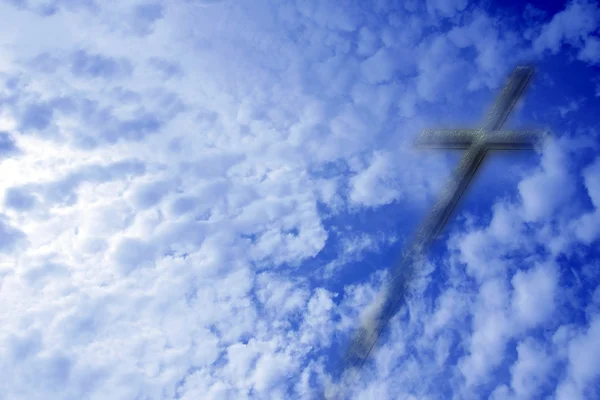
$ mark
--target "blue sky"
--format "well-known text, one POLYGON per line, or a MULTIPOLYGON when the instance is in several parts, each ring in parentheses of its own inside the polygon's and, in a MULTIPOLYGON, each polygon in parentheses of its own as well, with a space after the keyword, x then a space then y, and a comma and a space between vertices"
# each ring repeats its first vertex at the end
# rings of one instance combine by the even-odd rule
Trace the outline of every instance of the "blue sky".
POLYGON ((411 1, 222 0, 141 1, 8 0, 0 2, 0 298, 0 399, 313 399, 323 394, 354 399, 586 399, 600 397, 600 255, 597 249, 600 236, 600 7, 591 0, 536 2, 441 0, 411 1), (415 151, 412 142, 423 128, 478 126, 513 68, 521 62, 536 65, 534 79, 506 126, 550 129, 552 138, 537 152, 491 154, 411 286, 405 301, 358 377, 345 385, 335 379, 339 358, 385 284, 386 277, 461 157, 460 151, 415 151))

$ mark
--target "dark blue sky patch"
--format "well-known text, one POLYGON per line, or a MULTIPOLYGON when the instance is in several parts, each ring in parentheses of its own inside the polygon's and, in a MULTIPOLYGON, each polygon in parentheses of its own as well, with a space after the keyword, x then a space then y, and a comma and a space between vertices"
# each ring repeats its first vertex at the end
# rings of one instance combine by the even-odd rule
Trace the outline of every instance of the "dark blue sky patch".
POLYGON ((6 190, 4 203, 6 207, 11 208, 18 211, 28 211, 34 208, 37 202, 36 197, 25 188, 14 187, 6 190))
POLYGON ((121 137, 134 140, 140 140, 149 134, 155 133, 160 129, 162 122, 152 115, 148 114, 144 114, 136 118, 120 122, 118 126, 118 136, 121 137))
POLYGON ((144 241, 134 238, 125 238, 120 241, 115 250, 113 256, 119 267, 121 272, 125 274, 129 274, 137 269, 150 266, 156 255, 156 249, 152 246, 144 241))
POLYGON ((19 8, 25 8, 27 5, 27 1, 25 0, 7 0, 8 3, 13 5, 19 8))
POLYGON ((21 117, 20 126, 22 130, 44 130, 50 125, 53 115, 53 109, 51 105, 47 103, 33 103, 26 106, 25 110, 21 117))
POLYGON ((120 104, 137 104, 141 102, 142 96, 138 93, 134 91, 130 90, 124 88, 119 86, 113 90, 113 95, 116 101, 120 104))
POLYGON ((46 3, 40 5, 36 7, 36 12, 40 15, 45 17, 49 17, 54 15, 59 11, 59 7, 58 4, 54 3, 46 3))
POLYGON ((8 2, 22 9, 26 9, 42 17, 50 17, 54 16, 62 9, 70 11, 83 11, 94 12, 98 11, 98 7, 94 0, 47 0, 42 2, 38 1, 24 0, 8 0, 8 2))
POLYGON ((165 120, 169 120, 173 118, 180 113, 186 111, 188 107, 186 105, 180 97, 176 93, 161 90, 160 89, 156 95, 158 101, 158 110, 160 110, 160 114, 165 120))
POLYGON ((135 206, 141 209, 146 209, 156 205, 168 194, 169 190, 173 185, 169 182, 162 181, 160 182, 152 182, 144 185, 137 189, 134 195, 134 202, 135 206))
POLYGON ((139 19, 143 19, 149 22, 153 22, 163 17, 164 8, 161 4, 157 3, 147 3, 143 4, 136 5, 134 13, 139 19))
POLYGON ((51 100, 49 103, 55 111, 62 113, 66 115, 72 115, 77 109, 78 105, 78 101, 77 101, 71 97, 61 96, 62 97, 57 97, 51 100))
POLYGON ((29 63, 33 69, 45 73, 54 73, 61 64, 60 60, 54 55, 48 52, 43 52, 34 57, 29 63))
POLYGON ((52 282, 53 279, 68 277, 70 273, 68 266, 48 261, 35 266, 31 267, 24 273, 24 277, 33 288, 41 289, 46 285, 52 282))
POLYGON ((12 156, 18 154, 19 150, 14 141, 9 133, 5 132, 0 132, 0 159, 12 156))
MULTIPOLYGON (((137 106, 141 100, 141 94, 118 86, 111 91, 112 103, 103 106, 99 101, 87 98, 63 97, 56 97, 49 102, 47 108, 40 109, 47 113, 56 112, 79 120, 83 127, 72 132, 71 140, 81 148, 93 148, 102 143, 116 143, 119 139, 135 141, 141 140, 150 134, 157 133, 166 121, 174 117, 185 108, 177 96, 161 91, 157 94, 160 108, 155 112, 146 111, 139 105, 133 117, 121 119, 116 117, 114 108, 118 105, 126 105, 137 106)), ((44 114, 37 115, 38 122, 35 118, 28 124, 35 123, 40 126, 42 125, 44 114)), ((30 113, 35 117, 37 109, 33 109, 30 113)))
POLYGON ((178 62, 169 60, 162 58, 157 57, 153 57, 148 60, 148 62, 151 66, 163 74, 164 78, 167 79, 174 77, 183 75, 183 70, 181 66, 178 62))
POLYGON ((200 204, 200 200, 196 197, 192 196, 180 196, 171 203, 170 208, 173 213, 177 216, 179 216, 192 211, 200 204))
POLYGON ((163 17, 164 13, 164 8, 162 4, 158 3, 145 3, 136 5, 133 10, 133 14, 131 22, 131 26, 137 34, 144 35, 151 33, 155 23, 163 17))
POLYGON ((97 140, 93 137, 82 133, 78 133, 73 137, 72 142, 73 146, 78 149, 83 151, 90 150, 97 148, 99 144, 97 140))
POLYGON ((79 77, 113 79, 130 76, 133 72, 133 67, 129 61, 122 58, 117 59, 99 54, 91 53, 85 50, 78 50, 71 55, 71 72, 75 75, 79 77))
POLYGON ((107 143, 116 143, 120 139, 124 140, 137 141, 144 139, 147 135, 157 133, 162 126, 162 122, 155 116, 147 113, 127 120, 115 121, 111 124, 112 126, 103 130, 101 136, 107 143))
MULTIPOLYGON (((136 160, 126 160, 107 165, 90 165, 82 167, 78 170, 70 173, 63 177, 54 181, 47 183, 30 184, 23 187, 16 187, 9 189, 16 191, 17 195, 12 195, 19 198, 28 197, 27 193, 36 193, 40 197, 39 201, 51 205, 73 205, 77 200, 77 190, 79 186, 85 183, 104 183, 118 178, 122 178, 128 176, 138 176, 144 174, 146 169, 145 164, 136 160)), ((19 204, 18 199, 14 203, 19 204)))
POLYGON ((26 239, 26 235, 18 229, 8 224, 4 215, 0 215, 0 253, 10 254, 15 248, 19 243, 26 239))
POLYGON ((10 335, 7 341, 8 347, 7 352, 9 357, 17 361, 22 361, 31 356, 34 356, 42 347, 42 336, 37 329, 31 329, 16 335, 10 335))

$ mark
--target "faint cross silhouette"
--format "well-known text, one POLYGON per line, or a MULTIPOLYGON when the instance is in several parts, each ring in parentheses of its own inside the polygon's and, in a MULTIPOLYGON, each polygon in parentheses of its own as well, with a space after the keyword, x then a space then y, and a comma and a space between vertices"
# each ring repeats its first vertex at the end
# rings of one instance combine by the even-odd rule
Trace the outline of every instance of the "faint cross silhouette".
POLYGON ((426 130, 419 136, 416 143, 419 147, 467 150, 449 183, 425 220, 410 246, 403 254, 400 264, 393 270, 390 281, 370 315, 359 328, 344 359, 342 372, 361 367, 371 352, 387 323, 397 311, 415 271, 415 267, 443 228, 486 154, 488 150, 501 149, 517 150, 524 149, 531 149, 545 137, 546 132, 501 130, 512 109, 525 89, 533 73, 533 68, 529 66, 518 66, 511 75, 501 94, 492 108, 484 124, 480 129, 462 130, 458 129, 426 130))

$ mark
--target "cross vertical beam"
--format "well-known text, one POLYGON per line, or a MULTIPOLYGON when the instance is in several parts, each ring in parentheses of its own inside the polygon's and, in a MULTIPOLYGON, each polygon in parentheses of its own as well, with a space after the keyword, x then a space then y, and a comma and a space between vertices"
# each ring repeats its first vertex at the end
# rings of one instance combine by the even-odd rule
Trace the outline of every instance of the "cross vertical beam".
POLYGON ((343 370, 360 368, 368 357, 389 320, 394 316, 403 300, 409 284, 414 276, 416 267, 422 260, 424 255, 445 225, 484 158, 488 150, 499 149, 530 149, 543 140, 546 132, 526 131, 500 131, 513 108, 524 91, 533 73, 533 68, 529 66, 518 66, 511 75, 497 100, 488 115, 482 128, 467 130, 425 130, 418 139, 417 145, 430 148, 455 148, 466 149, 466 152, 440 197, 433 207, 411 244, 403 254, 400 263, 392 272, 390 281, 372 312, 359 328, 347 352, 342 366, 343 370))

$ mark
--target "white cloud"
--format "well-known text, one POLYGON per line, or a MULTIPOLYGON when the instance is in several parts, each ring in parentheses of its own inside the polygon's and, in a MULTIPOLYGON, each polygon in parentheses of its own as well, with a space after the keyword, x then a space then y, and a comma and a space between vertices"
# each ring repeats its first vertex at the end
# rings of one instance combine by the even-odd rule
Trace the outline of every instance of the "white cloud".
POLYGON ((542 323, 551 316, 555 309, 555 300, 558 284, 557 279, 556 266, 550 265, 537 265, 527 272, 520 271, 515 274, 512 280, 512 284, 514 288, 514 297, 512 302, 512 306, 515 318, 526 327, 534 327, 542 323))
POLYGON ((390 172, 391 168, 391 155, 388 153, 375 153, 369 166, 365 170, 358 174, 352 179, 353 183, 353 188, 350 197, 353 202, 360 204, 369 206, 386 204, 391 202, 396 199, 399 195, 397 184, 387 176, 390 172))
POLYGON ((594 389, 591 386, 597 379, 600 374, 600 369, 592 356, 598 352, 600 344, 597 337, 600 333, 600 322, 596 316, 591 321, 587 331, 578 335, 569 342, 568 347, 568 377, 562 381, 557 388, 556 397, 561 400, 569 398, 572 399, 582 399, 586 397, 587 393, 594 393, 594 389))
POLYGON ((154 248, 147 243, 134 238, 123 238, 117 245, 114 250, 113 256, 116 262, 123 270, 123 272, 127 273, 141 267, 152 265, 154 258, 154 248))
POLYGON ((359 32, 359 39, 358 43, 357 54, 361 56, 368 57, 372 55, 376 51, 378 42, 378 37, 367 27, 362 27, 359 32))
POLYGON ((557 208, 566 204, 574 193, 574 184, 568 172, 569 166, 566 160, 564 151, 560 149, 559 143, 553 142, 549 142, 546 147, 542 159, 541 164, 542 168, 532 176, 525 179, 519 183, 519 190, 523 203, 524 220, 529 221, 535 221, 552 216, 557 208))
POLYGON ((600 21, 600 10, 594 2, 583 0, 572 0, 566 6, 564 10, 554 15, 550 22, 543 26, 539 35, 533 42, 533 48, 538 53, 548 50, 556 54, 564 42, 580 49, 578 57, 584 61, 597 62, 598 55, 596 49, 598 39, 592 35, 597 28, 600 21))
POLYGON ((589 63, 596 64, 600 62, 600 39, 597 37, 591 36, 588 37, 582 50, 578 53, 578 58, 589 63))
POLYGON ((361 65, 362 73, 368 83, 373 84, 383 83, 383 82, 392 80, 395 71, 394 58, 388 49, 383 48, 378 50, 375 54, 366 60, 361 65))
MULTIPOLYGON (((171 3, 124 2, 113 6, 89 2, 26 3, 22 8, 3 2, 0 11, 7 23, 0 28, 0 102, 2 198, 0 225, 0 324, 1 393, 8 398, 39 399, 120 398, 311 398, 327 380, 334 349, 343 345, 365 307, 375 299, 383 281, 381 270, 393 261, 381 260, 369 282, 348 283, 345 266, 402 240, 403 232, 389 236, 364 217, 383 204, 415 209, 430 200, 449 171, 446 159, 412 152, 410 140, 441 106, 463 108, 459 99, 467 91, 497 86, 525 45, 495 19, 463 1, 405 2, 390 15, 384 2, 340 8, 332 3, 311 1, 261 2, 208 1, 171 3), (354 218, 365 225, 365 232, 350 232, 346 222, 354 218)), ((465 386, 489 381, 512 339, 520 341, 508 391, 523 398, 539 389, 528 378, 542 379, 545 370, 535 367, 553 355, 522 337, 548 321, 557 296, 559 272, 530 253, 532 271, 505 261, 511 251, 529 252, 542 239, 526 235, 527 223, 544 224, 567 205, 574 192, 565 154, 552 145, 542 156, 542 168, 521 182, 517 204, 502 202, 494 206, 490 226, 476 226, 457 235, 448 269, 426 264, 371 366, 378 373, 362 382, 356 396, 424 398, 451 393, 469 393, 465 386)), ((575 330, 564 338, 570 365, 563 391, 582 391, 596 375, 578 369, 575 362, 589 363, 580 349, 592 343, 595 325, 585 334, 575 330)), ((597 233, 586 213, 570 228, 573 238, 589 244, 597 233)), ((596 162, 583 173, 585 188, 597 209, 596 162)), ((594 40, 587 37, 581 58, 594 59, 594 40)))
POLYGON ((576 237, 580 240, 586 243, 591 243, 595 241, 600 233, 599 223, 600 221, 600 186, 598 182, 598 177, 600 173, 600 159, 596 159, 592 164, 585 168, 583 172, 584 182, 587 190, 588 196, 594 206, 594 210, 581 216, 575 221, 572 222, 572 228, 576 237))
POLYGON ((561 116, 561 117, 565 117, 568 113, 570 113, 579 109, 579 103, 575 101, 571 101, 567 106, 563 107, 559 107, 559 112, 561 116))
POLYGON ((427 7, 430 12, 438 12, 445 17, 452 17, 457 13, 462 11, 466 8, 467 4, 467 0, 427 0, 427 7))
POLYGON ((531 340, 527 340, 517 345, 517 350, 518 358, 511 368, 511 386, 514 391, 516 398, 523 399, 531 398, 539 394, 540 390, 548 383, 548 376, 553 366, 553 360, 544 350, 540 345, 531 340))
POLYGON ((478 298, 478 303, 474 312, 473 333, 470 340, 468 356, 462 360, 459 367, 465 377, 467 388, 485 382, 489 377, 489 373, 502 362, 505 351, 506 341, 509 334, 510 325, 505 311, 507 300, 507 289, 500 279, 486 281, 481 287, 478 298))

